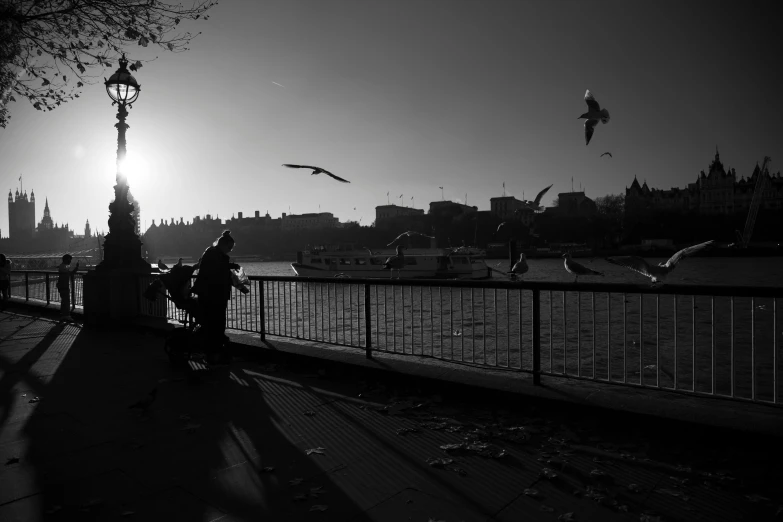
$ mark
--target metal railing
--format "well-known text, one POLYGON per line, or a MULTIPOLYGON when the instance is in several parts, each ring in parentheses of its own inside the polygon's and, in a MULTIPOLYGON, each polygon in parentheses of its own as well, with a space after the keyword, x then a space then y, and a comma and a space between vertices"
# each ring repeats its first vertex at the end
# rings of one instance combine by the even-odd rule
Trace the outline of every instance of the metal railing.
MULTIPOLYGON (((235 290, 228 307, 227 328, 261 334, 352 347, 371 358, 373 352, 388 352, 531 373, 535 384, 544 376, 586 380, 777 405, 781 404, 780 358, 783 353, 777 304, 783 296, 783 288, 667 285, 656 288, 619 284, 321 278, 250 276, 251 292, 245 295, 235 290)), ((59 302, 55 273, 39 271, 12 272, 12 295, 30 300, 59 302)), ((141 314, 185 321, 187 315, 162 297, 152 304, 140 296, 141 314)), ((75 274, 72 302, 82 306, 81 274, 75 274)), ((139 293, 154 279, 154 275, 140 278, 139 293)))
MULTIPOLYGON (((57 304, 61 302, 60 294, 57 288, 59 273, 55 270, 12 270, 10 282, 10 297, 30 301, 44 303, 48 305, 53 303, 57 304)), ((86 272, 74 272, 70 278, 70 304, 72 310, 83 308, 84 301, 83 296, 83 277, 86 272)))
POLYGON ((657 288, 618 284, 412 280, 281 277, 251 277, 251 292, 245 295, 235 291, 228 308, 227 328, 269 335, 361 348, 369 358, 376 351, 436 358, 442 360, 531 373, 536 385, 542 376, 554 376, 780 405, 780 325, 777 318, 778 300, 783 297, 783 288, 667 285, 657 288))

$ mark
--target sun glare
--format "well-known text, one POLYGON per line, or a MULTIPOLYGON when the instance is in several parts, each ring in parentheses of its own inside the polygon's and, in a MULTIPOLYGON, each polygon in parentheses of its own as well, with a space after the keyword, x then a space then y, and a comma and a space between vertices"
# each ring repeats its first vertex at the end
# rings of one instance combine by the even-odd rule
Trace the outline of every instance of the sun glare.
POLYGON ((119 166, 119 172, 125 176, 132 191, 139 191, 146 187, 149 181, 150 174, 149 163, 141 156, 129 152, 119 166))

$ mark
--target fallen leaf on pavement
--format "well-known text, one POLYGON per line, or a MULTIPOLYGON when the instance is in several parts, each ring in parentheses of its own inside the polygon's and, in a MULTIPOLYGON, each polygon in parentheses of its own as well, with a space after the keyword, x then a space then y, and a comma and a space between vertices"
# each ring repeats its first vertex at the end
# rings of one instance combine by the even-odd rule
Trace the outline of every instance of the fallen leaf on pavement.
POLYGON ((309 511, 325 511, 329 508, 328 507, 327 505, 314 505, 312 506, 311 506, 309 511))
POLYGON ((632 483, 627 486, 628 490, 635 493, 640 493, 643 491, 640 487, 639 485, 632 483))
POLYGON ((439 458, 435 458, 429 457, 426 461, 430 466, 438 468, 443 467, 450 464, 454 462, 453 459, 439 458))
POLYGON ((293 502, 306 501, 308 498, 308 496, 304 494, 299 494, 295 496, 292 499, 293 502))
POLYGON ((309 410, 302 413, 306 416, 315 416, 316 414, 316 412, 311 410, 309 410))
POLYGON ((135 512, 130 510, 125 510, 119 515, 124 516, 130 516, 135 514, 135 512))
POLYGON ((274 471, 275 468, 270 466, 267 466, 262 468, 262 472, 270 472, 274 471))
POLYGON ((756 503, 757 502, 765 501, 769 501, 770 499, 757 494, 752 494, 748 495, 745 495, 745 497, 748 501, 756 503))
POLYGON ((6 466, 20 462, 20 459, 17 457, 11 457, 7 459, 6 466))
POLYGON ((541 472, 541 474, 545 477, 549 479, 553 479, 557 477, 557 475, 552 469, 548 468, 544 468, 541 472))
POLYGON ((47 512, 44 513, 49 514, 54 514, 62 510, 62 507, 59 505, 53 505, 52 507, 45 511, 47 512))
POLYGON ((555 511, 554 508, 545 504, 541 504, 540 509, 541 511, 548 512, 553 512, 555 511))
POLYGON ((685 501, 687 501, 691 498, 679 491, 662 488, 660 488, 653 491, 681 498, 685 501))
POLYGON ((606 473, 602 471, 597 469, 593 469, 592 471, 591 469, 590 475, 594 477, 601 477, 606 475, 606 473))
POLYGON ((303 482, 303 478, 294 478, 294 479, 289 481, 289 485, 291 486, 295 486, 300 484, 303 482))
POLYGON ((41 399, 41 398, 37 396, 27 402, 32 403, 36 403, 40 401, 41 399))
POLYGON ((539 496, 539 491, 535 489, 531 488, 528 488, 524 490, 524 494, 528 496, 535 497, 539 496))
POLYGON ((573 512, 568 512, 558 517, 558 520, 562 522, 572 522, 576 520, 575 516, 573 512))
POLYGON ((323 455, 324 455, 325 448, 320 447, 316 448, 306 449, 306 455, 316 454, 323 455))
POLYGON ((186 421, 191 420, 191 416, 187 414, 182 414, 177 418, 182 421, 186 421))
POLYGON ((181 427, 181 431, 184 431, 193 432, 201 427, 201 424, 195 423, 189 423, 182 428, 181 427))

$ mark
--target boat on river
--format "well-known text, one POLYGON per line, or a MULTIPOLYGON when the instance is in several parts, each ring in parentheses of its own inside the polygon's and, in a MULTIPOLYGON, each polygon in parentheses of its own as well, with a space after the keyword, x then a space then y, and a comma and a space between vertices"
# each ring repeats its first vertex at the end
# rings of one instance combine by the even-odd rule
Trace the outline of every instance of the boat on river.
MULTIPOLYGON (((377 250, 334 247, 317 247, 307 250, 297 252, 297 261, 290 264, 296 275, 306 277, 391 278, 390 270, 384 268, 385 260, 396 253, 394 249, 381 249, 377 250)), ((404 250, 404 267, 394 277, 404 279, 463 279, 467 280, 484 279, 491 277, 491 271, 485 262, 485 251, 477 248, 468 247, 456 248, 412 248, 404 250)))

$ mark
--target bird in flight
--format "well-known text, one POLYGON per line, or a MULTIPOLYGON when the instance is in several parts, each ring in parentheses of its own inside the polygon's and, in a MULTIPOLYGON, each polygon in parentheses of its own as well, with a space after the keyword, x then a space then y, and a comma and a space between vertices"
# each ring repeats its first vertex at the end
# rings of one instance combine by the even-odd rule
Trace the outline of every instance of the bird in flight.
POLYGON ((326 170, 319 167, 313 166, 302 165, 286 164, 282 165, 291 168, 298 168, 311 169, 314 171, 310 174, 313 175, 324 173, 338 181, 346 183, 350 183, 349 181, 337 176, 330 172, 326 170))
POLYGON ((603 276, 604 274, 586 267, 573 260, 570 253, 566 252, 568 253, 563 254, 565 270, 570 273, 575 275, 575 282, 577 282, 579 275, 594 275, 603 276))
POLYGON ((715 241, 712 240, 685 248, 677 252, 668 260, 664 263, 660 263, 656 265, 652 265, 639 256, 618 256, 605 258, 607 262, 627 268, 650 278, 652 282, 652 287, 663 283, 669 273, 671 273, 681 259, 699 252, 713 245, 715 241))
POLYGON ((540 191, 536 197, 533 201, 525 201, 526 206, 531 209, 537 212, 542 212, 546 209, 540 204, 541 200, 546 193, 553 185, 553 184, 540 191))
POLYGON ((396 242, 402 238, 404 236, 408 236, 408 237, 416 235, 416 236, 420 236, 425 237, 431 239, 436 239, 432 236, 429 236, 418 232, 412 231, 406 231, 408 232, 404 232, 398 236, 391 242, 386 246, 391 246, 396 242))
POLYGON ((585 133, 586 145, 588 145, 594 132, 595 127, 598 123, 600 121, 605 124, 609 121, 610 117, 608 111, 605 109, 601 109, 598 103, 588 88, 586 91, 584 99, 588 106, 588 111, 577 119, 586 118, 584 125, 585 133))
POLYGON ((602 156, 599 157, 603 157, 605 155, 609 155, 609 157, 613 157, 611 153, 610 152, 606 152, 600 155, 602 156))

